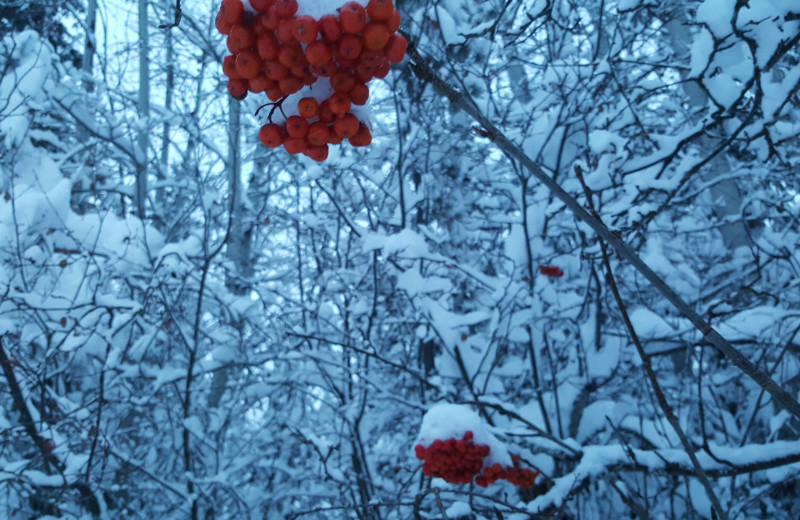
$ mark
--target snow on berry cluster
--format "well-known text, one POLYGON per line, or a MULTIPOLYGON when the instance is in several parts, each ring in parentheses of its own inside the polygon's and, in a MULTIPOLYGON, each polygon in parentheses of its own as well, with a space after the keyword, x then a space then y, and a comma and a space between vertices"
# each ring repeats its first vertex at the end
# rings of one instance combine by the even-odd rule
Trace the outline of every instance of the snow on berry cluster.
POLYGON ((228 55, 223 59, 223 71, 229 79, 227 86, 230 95, 239 100, 244 99, 248 92, 265 94, 270 101, 269 122, 259 130, 259 140, 269 148, 282 147, 291 154, 302 153, 320 162, 328 158, 328 145, 340 144, 345 138, 354 146, 368 146, 372 138, 365 112, 357 110, 369 99, 368 82, 375 78, 385 78, 392 64, 402 61, 408 43, 398 32, 400 17, 391 0, 350 1, 342 5, 335 0, 261 0, 222 0, 216 22, 218 31, 227 36, 228 55), (317 18, 308 13, 326 8, 335 10, 317 18))
POLYGON ((423 461, 422 471, 424 475, 439 478, 454 484, 467 484, 473 482, 484 488, 498 480, 505 480, 516 486, 527 488, 533 484, 539 473, 532 470, 520 467, 518 458, 509 454, 504 444, 491 434, 478 415, 465 405, 437 404, 425 413, 415 449, 416 457, 423 461))

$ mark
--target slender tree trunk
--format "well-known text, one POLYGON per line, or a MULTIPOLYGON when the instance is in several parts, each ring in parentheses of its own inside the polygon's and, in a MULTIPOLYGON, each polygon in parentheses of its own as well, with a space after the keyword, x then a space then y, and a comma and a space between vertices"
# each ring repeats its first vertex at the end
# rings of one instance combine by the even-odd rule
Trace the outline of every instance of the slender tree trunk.
POLYGON ((139 78, 138 113, 140 121, 140 126, 138 130, 138 144, 139 152, 137 160, 135 204, 137 213, 140 218, 144 218, 147 195, 147 159, 149 144, 149 131, 147 121, 149 117, 149 60, 148 56, 149 46, 147 0, 139 0, 138 5, 139 53, 139 78))
MULTIPOLYGON (((168 177, 169 169, 170 136, 171 126, 168 117, 163 124, 163 132, 161 146, 160 162, 161 164, 157 174, 158 185, 155 195, 155 206, 160 209, 164 207, 166 197, 164 183, 168 177)), ((169 113, 172 109, 175 83, 174 50, 174 44, 171 30, 166 30, 165 38, 166 56, 166 88, 164 104, 166 113, 169 113)), ((166 226, 166 222, 163 218, 159 217, 159 211, 154 211, 154 221, 164 229, 166 226)))

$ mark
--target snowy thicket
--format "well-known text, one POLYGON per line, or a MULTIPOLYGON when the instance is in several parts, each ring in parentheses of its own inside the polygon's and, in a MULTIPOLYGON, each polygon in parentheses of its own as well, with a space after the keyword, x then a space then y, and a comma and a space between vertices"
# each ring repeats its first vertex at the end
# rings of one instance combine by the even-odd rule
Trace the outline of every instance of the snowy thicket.
MULTIPOLYGON (((136 3, 99 4, 96 31, 86 34, 94 2, 69 2, 45 24, 63 23, 69 36, 54 47, 43 26, 0 32, 0 516, 11 518, 483 519, 574 518, 800 518, 800 420, 706 340, 703 334, 650 284, 499 145, 505 136, 620 238, 682 299, 740 352, 797 400, 800 388, 800 13, 797 1, 504 0, 394 0, 409 40, 439 78, 465 95, 504 135, 493 135, 455 107, 407 60, 370 86, 372 146, 336 149, 322 165, 257 144, 266 98, 229 99, 221 69, 226 44, 214 27, 216 3, 183 2, 179 26, 160 30, 175 19, 174 5, 151 3, 148 13, 150 49, 138 48, 136 3), (413 446, 443 437, 460 438, 467 429, 494 452, 491 459, 541 472, 533 486, 455 484, 423 476, 413 446), (138 104, 140 52, 150 63, 149 110, 138 104), (76 68, 73 58, 90 47, 97 53, 91 67, 76 68), (146 192, 143 215, 135 209, 138 188, 146 192)), ((14 11, 0 10, 0 28, 13 27, 14 11)))

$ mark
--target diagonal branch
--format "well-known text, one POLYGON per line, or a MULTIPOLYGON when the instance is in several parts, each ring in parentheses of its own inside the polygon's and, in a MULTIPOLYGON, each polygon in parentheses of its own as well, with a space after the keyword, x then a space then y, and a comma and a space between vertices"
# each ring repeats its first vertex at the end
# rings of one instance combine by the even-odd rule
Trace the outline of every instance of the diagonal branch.
POLYGON ((771 395, 775 402, 800 419, 800 404, 795 397, 782 388, 764 371, 760 369, 724 338, 696 312, 645 263, 629 245, 616 235, 600 220, 592 215, 574 198, 549 177, 542 168, 506 137, 481 111, 473 101, 451 86, 435 73, 410 40, 407 54, 410 59, 412 69, 419 79, 430 84, 451 102, 452 107, 463 110, 482 126, 487 137, 501 150, 518 161, 538 180, 543 184, 581 220, 591 227, 603 241, 612 246, 619 256, 625 259, 661 293, 672 305, 696 327, 707 341, 761 387, 771 395))

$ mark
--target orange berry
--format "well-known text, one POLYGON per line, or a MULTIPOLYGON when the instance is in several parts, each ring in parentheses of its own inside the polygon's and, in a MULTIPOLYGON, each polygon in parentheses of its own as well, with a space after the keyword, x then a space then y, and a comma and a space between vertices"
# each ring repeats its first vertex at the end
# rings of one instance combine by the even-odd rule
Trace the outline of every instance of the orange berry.
POLYGON ((273 88, 276 84, 274 81, 268 78, 265 75, 261 74, 256 77, 252 79, 248 80, 248 88, 251 92, 256 93, 266 92, 269 89, 273 88))
POLYGON ((351 102, 347 94, 343 92, 336 92, 328 99, 331 112, 335 115, 343 116, 349 112, 351 107, 351 102))
POLYGON ((364 123, 360 123, 360 125, 356 133, 351 137, 349 137, 349 141, 352 146, 357 147, 362 147, 369 146, 372 141, 372 137, 371 133, 368 128, 364 123))
POLYGON ((384 59, 375 67, 374 76, 375 77, 380 79, 385 78, 388 74, 390 70, 390 66, 389 61, 384 59))
POLYGON ((376 66, 372 65, 363 63, 359 63, 355 68, 355 75, 358 81, 365 83, 369 82, 374 76, 376 66))
POLYGON ((388 31, 392 34, 396 32, 399 28, 401 21, 401 16, 398 11, 394 11, 391 16, 386 22, 387 27, 388 31))
POLYGON ((292 18, 298 9, 298 4, 296 0, 276 0, 275 4, 276 12, 281 19, 288 19, 292 18))
POLYGON ((231 24, 236 24, 240 22, 244 11, 244 7, 241 0, 223 0, 220 5, 219 12, 224 20, 231 24))
POLYGON ((304 15, 293 19, 293 33, 295 38, 302 43, 309 44, 316 40, 318 32, 318 25, 316 20, 312 16, 304 15))
POLYGON ((333 125, 328 125, 329 131, 330 131, 328 143, 332 145, 338 145, 342 143, 343 139, 343 138, 336 133, 333 128, 333 125))
POLYGON ((303 138, 307 135, 309 128, 308 122, 303 116, 295 115, 290 117, 286 120, 285 127, 286 134, 291 137, 299 138, 303 138))
POLYGON ((320 18, 318 22, 318 29, 326 41, 330 42, 334 42, 339 40, 342 34, 342 31, 336 16, 329 14, 320 18))
POLYGON ((308 65, 303 51, 299 44, 291 45, 286 44, 286 45, 281 46, 278 52, 278 60, 284 67, 291 68, 297 66, 303 66, 308 65))
POLYGON ((329 152, 327 144, 315 146, 309 146, 303 153, 310 158, 318 162, 322 162, 327 159, 329 152))
POLYGON ((351 69, 355 67, 358 63, 356 60, 348 59, 340 56, 336 58, 337 65, 341 69, 351 69))
POLYGON ((349 92, 356 82, 354 75, 348 69, 338 69, 331 77, 330 82, 335 91, 340 92, 349 92))
POLYGON ((266 94, 268 98, 271 102, 276 102, 284 97, 284 94, 276 82, 274 87, 267 89, 266 94))
POLYGON ((261 71, 262 67, 262 61, 256 53, 250 50, 245 50, 238 54, 236 60, 236 70, 242 78, 249 79, 257 77, 261 71))
POLYGON ((302 81, 298 78, 293 76, 287 76, 286 78, 279 80, 278 84, 281 90, 284 94, 289 95, 297 92, 301 89, 303 85, 302 81))
POLYGON ((231 53, 235 54, 241 51, 253 47, 255 43, 255 36, 251 28, 240 24, 235 24, 231 29, 229 36, 226 43, 228 48, 231 53))
POLYGON ((301 116, 307 119, 315 118, 318 113, 319 106, 317 100, 312 97, 304 97, 298 101, 298 111, 301 116))
POLYGON ((377 22, 371 22, 364 27, 362 40, 365 48, 371 50, 379 50, 384 48, 387 44, 390 37, 390 33, 384 24, 377 22))
POLYGON ((329 100, 325 99, 322 103, 319 104, 318 112, 319 120, 325 124, 330 124, 334 122, 335 116, 331 110, 329 100))
POLYGON ((322 41, 314 41, 307 46, 305 50, 305 55, 307 62, 313 66, 318 66, 327 63, 332 57, 331 49, 328 44, 322 41))
POLYGON ((285 45, 298 45, 299 41, 295 38, 293 29, 293 25, 291 20, 281 20, 278 25, 276 30, 276 34, 279 40, 285 45))
POLYGON ((218 31, 219 32, 224 35, 228 35, 233 26, 234 25, 230 23, 223 17, 221 12, 216 15, 215 20, 215 26, 218 31))
POLYGON ((227 88, 230 94, 234 99, 241 100, 245 98, 247 94, 247 89, 248 85, 246 80, 240 79, 229 79, 227 83, 227 88))
POLYGON ((360 55, 358 62, 363 63, 369 65, 375 65, 385 58, 385 52, 381 49, 376 50, 370 49, 363 49, 360 55))
POLYGON ((280 63, 276 61, 264 61, 263 66, 264 74, 270 79, 277 81, 279 81, 287 77, 288 73, 288 69, 280 63))
POLYGON ((250 0, 250 5, 259 13, 264 13, 268 11, 271 6, 275 3, 275 0, 250 0))
POLYGON ((363 46, 361 39, 356 36, 348 34, 342 37, 338 43, 338 55, 346 59, 357 60, 362 50, 363 46))
POLYGON ((353 104, 358 105, 365 105, 369 97, 369 89, 365 83, 356 83, 348 92, 348 96, 353 104))
POLYGON ((390 19, 394 10, 393 0, 370 0, 367 5, 366 9, 367 13, 372 20, 383 21, 390 19))
POLYGON ((401 62, 405 54, 407 47, 407 41, 401 34, 392 34, 386 46, 386 55, 391 62, 396 63, 401 62))
POLYGON ((269 148, 276 148, 283 144, 284 138, 284 133, 282 127, 276 124, 271 123, 263 126, 260 128, 258 135, 260 142, 269 148))
POLYGON ((348 113, 343 116, 338 118, 334 122, 334 132, 343 138, 349 138, 355 135, 359 130, 359 120, 352 114, 348 113))
POLYGON ((339 22, 344 33, 353 35, 361 32, 366 24, 366 12, 363 6, 362 6, 356 2, 349 2, 340 9, 339 16, 339 22))
POLYGON ((224 74, 230 79, 240 79, 241 77, 238 72, 236 68, 236 55, 226 55, 223 60, 222 69, 224 74))
POLYGON ((308 142, 304 138, 286 137, 283 144, 285 149, 288 153, 293 155, 304 152, 308 147, 308 142))
POLYGON ((278 52, 281 46, 277 39, 272 32, 267 32, 259 36, 257 40, 257 49, 260 57, 265 60, 274 60, 278 57, 278 52))
POLYGON ((262 26, 270 31, 275 31, 277 28, 281 20, 277 13, 277 7, 274 5, 261 15, 260 20, 262 26))
POLYGON ((330 77, 337 69, 335 62, 333 60, 329 60, 328 62, 322 65, 312 67, 312 70, 315 75, 319 77, 330 77))
POLYGON ((316 146, 320 146, 328 143, 331 132, 327 124, 320 121, 318 121, 309 125, 307 136, 309 143, 316 146))
POLYGON ((307 68, 306 68, 303 75, 302 80, 303 85, 308 85, 306 86, 312 85, 317 82, 317 77, 314 75, 312 71, 307 68))

